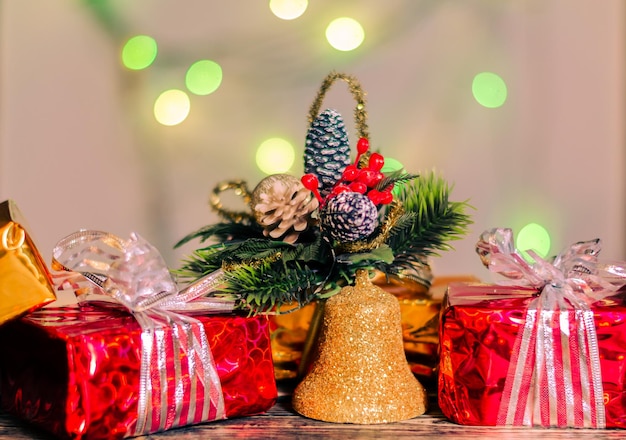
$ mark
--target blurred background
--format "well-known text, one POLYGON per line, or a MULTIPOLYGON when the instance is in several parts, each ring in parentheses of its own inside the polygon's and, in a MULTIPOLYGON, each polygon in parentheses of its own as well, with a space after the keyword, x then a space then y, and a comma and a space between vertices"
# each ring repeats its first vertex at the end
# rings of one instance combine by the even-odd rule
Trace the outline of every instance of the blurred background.
MULTIPOLYGON (((252 189, 274 166, 300 177, 308 110, 324 77, 333 70, 356 76, 366 91, 371 143, 386 156, 400 161, 411 173, 436 169, 453 185, 452 201, 470 201, 474 223, 469 234, 432 262, 434 274, 471 274, 490 279, 473 250, 480 232, 498 226, 526 232, 521 244, 551 256, 574 241, 602 238, 604 259, 625 259, 625 89, 626 3, 622 0, 467 0, 343 0, 281 1, 135 0, 0 0, 0 199, 14 199, 25 216, 43 257, 49 263, 55 241, 81 228, 104 230, 126 238, 134 230, 159 248, 172 269, 197 246, 195 242, 175 251, 172 246, 186 234, 219 219, 207 204, 209 192, 222 180, 245 179, 252 189)), ((354 101, 343 83, 333 87, 321 107, 338 109, 346 120, 353 149, 357 139, 353 119, 354 101)), ((235 197, 226 204, 238 209, 235 197)))

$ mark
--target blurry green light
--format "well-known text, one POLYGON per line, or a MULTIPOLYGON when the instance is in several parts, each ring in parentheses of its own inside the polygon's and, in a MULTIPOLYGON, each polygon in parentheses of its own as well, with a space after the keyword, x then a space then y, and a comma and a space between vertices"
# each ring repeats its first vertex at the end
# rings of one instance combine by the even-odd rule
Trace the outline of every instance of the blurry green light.
POLYGON ((350 51, 355 49, 360 46, 364 39, 365 35, 364 31, 360 23, 353 19, 346 17, 334 19, 329 25, 326 30, 326 37, 331 46, 340 51, 350 51))
POLYGON ((308 0, 270 0, 269 5, 270 9, 275 16, 284 20, 291 20, 300 17, 304 13, 307 8, 308 4, 308 0))
POLYGON ((522 228, 517 235, 516 244, 517 249, 521 252, 524 259, 530 262, 535 261, 524 251, 528 250, 532 250, 538 254, 541 258, 545 258, 549 254, 551 243, 549 234, 545 228, 538 224, 534 223, 529 223, 522 228))
POLYGON ((403 164, 399 161, 393 158, 387 157, 385 157, 384 167, 380 170, 384 174, 388 174, 400 171, 404 169, 404 168, 403 164))
POLYGON ((155 59, 157 55, 157 43, 153 38, 145 35, 139 35, 129 39, 124 45, 122 51, 122 62, 125 67, 132 70, 140 70, 149 67, 155 59))
POLYGON ((176 125, 184 121, 187 117, 190 111, 190 100, 187 94, 183 91, 175 89, 164 91, 157 99, 154 105, 154 115, 157 121, 162 124, 168 126, 176 125))
POLYGON ((295 148, 287 141, 280 138, 270 138, 262 143, 258 148, 256 154, 256 164, 263 172, 269 175, 279 173, 283 173, 288 172, 295 160, 295 148))
POLYGON ((483 72, 476 75, 473 80, 472 87, 472 92, 477 102, 487 108, 496 108, 503 105, 507 98, 507 86, 501 77, 496 74, 489 72, 483 72))
POLYGON ((197 95, 208 95, 218 89, 222 81, 222 67, 217 63, 210 60, 201 60, 192 64, 187 71, 185 79, 186 86, 189 91, 197 95))

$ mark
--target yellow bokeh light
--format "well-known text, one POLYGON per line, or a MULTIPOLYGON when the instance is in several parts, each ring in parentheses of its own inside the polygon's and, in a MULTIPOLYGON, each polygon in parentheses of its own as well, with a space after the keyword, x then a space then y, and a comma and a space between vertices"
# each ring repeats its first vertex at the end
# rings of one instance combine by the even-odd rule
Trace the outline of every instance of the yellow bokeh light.
POLYGON ((327 40, 333 48, 342 51, 350 51, 355 49, 361 45, 365 37, 364 31, 360 23, 353 19, 348 17, 342 17, 334 20, 329 24, 326 30, 326 36, 327 40))
POLYGON ((308 0, 270 0, 269 5, 271 11, 275 16, 284 20, 291 20, 300 17, 304 13, 308 6, 308 0))
POLYGON ((281 138, 270 138, 263 142, 258 148, 256 154, 256 163, 260 170, 269 175, 288 172, 295 160, 295 149, 289 142, 281 138))
POLYGON ((156 99, 154 106, 154 115, 157 121, 162 124, 168 126, 178 125, 186 119, 190 111, 190 100, 187 94, 183 91, 176 89, 172 89, 164 92, 156 99))

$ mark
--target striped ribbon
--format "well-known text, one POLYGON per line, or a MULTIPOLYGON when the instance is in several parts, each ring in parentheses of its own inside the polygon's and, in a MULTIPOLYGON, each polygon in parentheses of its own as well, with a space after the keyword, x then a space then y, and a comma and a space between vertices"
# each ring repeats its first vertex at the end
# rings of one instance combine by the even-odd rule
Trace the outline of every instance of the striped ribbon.
POLYGON ((159 252, 139 235, 133 233, 127 241, 108 233, 99 231, 80 230, 60 240, 54 248, 52 266, 54 270, 66 271, 64 276, 56 276, 58 287, 69 286, 74 289, 80 302, 105 298, 121 304, 130 311, 141 326, 141 360, 137 418, 134 428, 130 426, 126 436, 137 436, 201 422, 225 418, 223 396, 220 382, 203 324, 188 313, 212 313, 233 311, 232 301, 206 295, 216 290, 223 280, 223 272, 217 271, 183 289, 179 290, 159 252))
POLYGON ((531 301, 525 313, 524 326, 515 341, 498 413, 497 424, 512 426, 544 426, 605 428, 605 418, 600 360, 593 312, 590 307, 593 302, 614 293, 624 282, 624 264, 599 265, 597 259, 600 248, 600 240, 576 243, 557 256, 551 264, 532 251, 527 251, 534 261, 531 266, 514 249, 511 229, 499 229, 486 230, 481 236, 476 248, 484 264, 491 270, 512 279, 500 283, 531 286, 540 290, 540 294, 531 301))

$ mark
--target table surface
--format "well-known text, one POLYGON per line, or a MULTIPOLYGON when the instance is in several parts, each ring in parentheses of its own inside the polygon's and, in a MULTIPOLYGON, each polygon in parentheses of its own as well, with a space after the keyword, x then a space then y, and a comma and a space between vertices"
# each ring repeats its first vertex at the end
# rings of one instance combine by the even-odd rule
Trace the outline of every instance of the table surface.
MULTIPOLYGON (((270 439, 317 438, 331 439, 416 438, 424 439, 446 437, 452 439, 458 438, 505 439, 624 439, 626 435, 626 430, 559 429, 460 426, 447 421, 436 406, 434 395, 430 400, 430 407, 426 414, 406 421, 386 424, 368 425, 340 424, 330 423, 309 419, 301 416, 292 409, 290 389, 281 389, 278 401, 269 411, 263 414, 175 429, 157 434, 136 438, 153 440, 168 439, 195 440, 204 439, 232 439, 237 438, 270 439)), ((54 437, 8 414, 0 413, 0 439, 28 439, 53 440, 54 437)))

